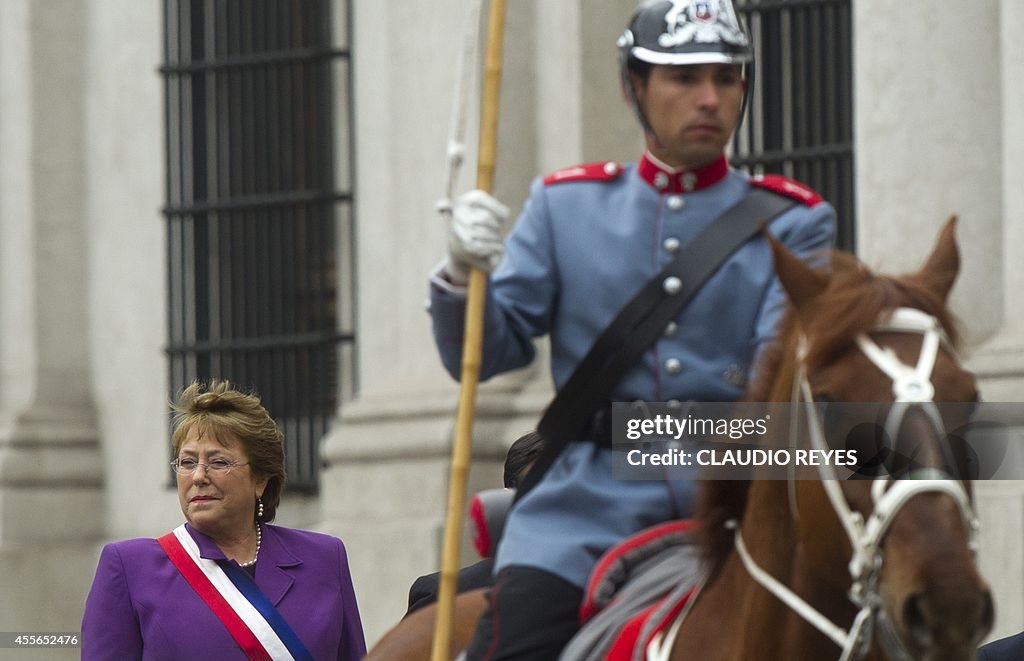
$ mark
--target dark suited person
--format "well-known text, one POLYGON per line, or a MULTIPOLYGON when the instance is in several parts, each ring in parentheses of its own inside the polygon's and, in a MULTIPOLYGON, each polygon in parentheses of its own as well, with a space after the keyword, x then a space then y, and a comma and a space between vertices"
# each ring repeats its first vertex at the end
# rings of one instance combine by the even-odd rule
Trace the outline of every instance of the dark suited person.
POLYGON ((1020 661, 1024 660, 1024 632, 1015 635, 997 640, 989 643, 981 647, 978 652, 978 661, 1020 661))
MULTIPOLYGON (((457 577, 457 593, 493 586, 493 554, 516 488, 536 459, 542 446, 542 438, 535 432, 530 432, 517 439, 509 449, 505 459, 503 480, 505 488, 504 495, 498 490, 480 493, 474 500, 471 515, 477 526, 477 537, 474 541, 483 559, 460 570, 457 577)), ((407 615, 437 600, 439 589, 439 573, 435 572, 416 579, 410 589, 407 615)))

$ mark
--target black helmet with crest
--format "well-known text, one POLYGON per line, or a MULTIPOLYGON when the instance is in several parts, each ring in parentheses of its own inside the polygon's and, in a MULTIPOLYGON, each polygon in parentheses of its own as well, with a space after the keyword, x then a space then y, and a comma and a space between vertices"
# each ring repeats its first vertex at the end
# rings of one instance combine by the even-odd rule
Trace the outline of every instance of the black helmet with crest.
POLYGON ((737 64, 744 66, 745 74, 749 79, 749 70, 753 63, 753 49, 750 37, 738 17, 731 0, 652 0, 644 3, 636 10, 626 30, 618 40, 620 71, 625 92, 646 130, 651 130, 637 102, 630 79, 630 71, 642 70, 652 65, 685 65, 714 63, 737 64))

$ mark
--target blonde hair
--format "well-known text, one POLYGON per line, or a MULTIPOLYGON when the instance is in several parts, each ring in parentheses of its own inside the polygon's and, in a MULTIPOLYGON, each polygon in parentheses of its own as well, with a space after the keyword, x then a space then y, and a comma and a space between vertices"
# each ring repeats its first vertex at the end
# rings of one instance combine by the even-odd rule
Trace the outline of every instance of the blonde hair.
POLYGON ((172 446, 176 457, 190 430, 210 435, 219 443, 224 446, 224 432, 240 440, 247 454, 250 468, 256 476, 269 479, 261 499, 264 506, 263 520, 268 522, 274 519, 286 478, 284 459, 283 436, 276 423, 255 393, 242 393, 225 380, 212 379, 207 383, 196 380, 183 390, 171 405, 174 412, 172 446))

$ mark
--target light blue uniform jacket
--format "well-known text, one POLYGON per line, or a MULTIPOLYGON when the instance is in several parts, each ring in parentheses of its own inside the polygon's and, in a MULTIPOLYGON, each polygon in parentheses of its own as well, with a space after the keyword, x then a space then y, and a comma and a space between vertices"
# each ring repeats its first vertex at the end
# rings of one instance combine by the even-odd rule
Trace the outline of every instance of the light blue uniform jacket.
MULTIPOLYGON (((535 357, 533 338, 550 334, 554 386, 561 388, 594 341, 631 297, 708 224, 743 197, 751 185, 744 174, 731 170, 715 184, 686 193, 663 192, 640 176, 637 166, 631 164, 612 178, 533 183, 529 199, 507 240, 505 258, 489 280, 481 379, 526 365, 535 357)), ((732 401, 739 397, 760 345, 774 336, 786 298, 774 274, 770 246, 761 236, 740 247, 706 283, 660 339, 614 389, 611 401, 732 401)), ((650 525, 692 514, 695 486, 692 481, 625 481, 612 478, 611 453, 590 443, 573 443, 511 514, 497 555, 496 570, 512 564, 543 568, 582 588, 599 555, 623 538, 650 525)), ((836 217, 830 204, 798 204, 771 223, 771 232, 796 253, 807 256, 832 247, 836 217)), ((465 295, 435 276, 430 285, 434 335, 444 366, 457 380, 460 371, 465 295)))

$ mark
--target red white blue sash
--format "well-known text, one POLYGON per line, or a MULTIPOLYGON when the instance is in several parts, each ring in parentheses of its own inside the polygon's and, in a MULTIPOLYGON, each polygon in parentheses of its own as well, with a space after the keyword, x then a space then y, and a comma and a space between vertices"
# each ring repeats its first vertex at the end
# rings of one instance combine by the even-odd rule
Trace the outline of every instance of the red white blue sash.
POLYGON ((157 540, 166 554, 185 579, 223 624, 250 660, 271 661, 312 661, 312 657, 294 632, 269 600, 258 588, 246 572, 229 561, 217 561, 201 557, 199 547, 183 525, 157 540))

